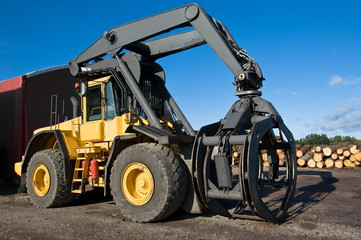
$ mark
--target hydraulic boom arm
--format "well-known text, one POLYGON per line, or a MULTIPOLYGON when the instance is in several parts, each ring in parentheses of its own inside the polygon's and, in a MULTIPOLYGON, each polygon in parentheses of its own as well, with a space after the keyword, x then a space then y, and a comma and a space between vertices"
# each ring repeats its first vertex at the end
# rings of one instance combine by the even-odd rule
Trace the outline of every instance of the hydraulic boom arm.
POLYGON ((75 76, 81 72, 83 67, 89 67, 93 63, 102 61, 103 57, 107 55, 117 56, 125 49, 136 53, 144 57, 155 59, 195 47, 207 43, 216 53, 234 74, 236 79, 237 91, 256 90, 262 86, 263 76, 258 64, 252 58, 247 55, 246 51, 238 47, 238 46, 225 26, 220 22, 211 17, 200 7, 196 4, 192 4, 126 24, 111 29, 107 32, 74 60, 69 62, 71 73, 75 76), (168 36, 149 41, 146 40, 181 27, 194 27, 194 30, 168 36))

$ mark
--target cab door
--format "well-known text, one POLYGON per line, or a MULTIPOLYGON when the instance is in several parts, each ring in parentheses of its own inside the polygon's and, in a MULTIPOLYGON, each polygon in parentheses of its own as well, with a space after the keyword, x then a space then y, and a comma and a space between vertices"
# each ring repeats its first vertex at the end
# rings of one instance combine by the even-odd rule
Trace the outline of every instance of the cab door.
POLYGON ((123 135, 125 130, 128 126, 124 120, 125 106, 124 98, 124 94, 116 83, 110 81, 104 84, 104 97, 105 95, 104 104, 104 141, 112 141, 116 136, 123 135))
POLYGON ((104 110, 103 93, 102 89, 103 83, 100 83, 95 85, 88 87, 86 97, 83 97, 82 101, 83 107, 82 105, 83 113, 83 123, 80 127, 80 135, 81 141, 88 142, 99 142, 104 141, 104 110))

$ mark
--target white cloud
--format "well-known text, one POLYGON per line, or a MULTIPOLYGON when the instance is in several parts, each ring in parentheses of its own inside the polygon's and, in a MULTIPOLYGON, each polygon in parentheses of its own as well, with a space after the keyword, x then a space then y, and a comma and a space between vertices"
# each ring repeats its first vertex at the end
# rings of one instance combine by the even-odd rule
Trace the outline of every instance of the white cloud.
POLYGON ((353 98, 349 100, 349 101, 335 109, 333 112, 323 117, 320 129, 325 132, 342 131, 345 135, 353 136, 353 132, 361 132, 361 100, 357 98, 353 98))
POLYGON ((335 108, 329 113, 314 119, 296 119, 298 124, 293 128, 297 130, 295 133, 295 138, 298 139, 305 136, 310 133, 325 134, 329 137, 334 137, 332 136, 338 135, 356 137, 357 139, 361 139, 361 98, 355 97, 346 101, 342 104, 335 108))
POLYGON ((332 75, 330 79, 331 79, 329 83, 330 86, 336 86, 353 85, 361 85, 361 77, 352 77, 346 78, 346 79, 337 75, 332 75))
POLYGON ((331 76, 331 81, 329 83, 330 86, 341 85, 343 82, 343 78, 339 77, 341 76, 335 75, 333 76, 331 76))

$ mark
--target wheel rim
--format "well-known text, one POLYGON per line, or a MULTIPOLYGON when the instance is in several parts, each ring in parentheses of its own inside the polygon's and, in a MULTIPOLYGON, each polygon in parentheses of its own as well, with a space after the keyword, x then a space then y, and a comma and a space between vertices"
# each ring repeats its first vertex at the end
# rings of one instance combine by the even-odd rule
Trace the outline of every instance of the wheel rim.
POLYGON ((50 186, 51 181, 50 180, 50 175, 47 167, 44 164, 40 164, 36 166, 33 172, 33 179, 32 177, 33 188, 34 192, 40 197, 42 197, 46 195, 48 193, 50 186))
POLYGON ((152 174, 148 168, 144 164, 140 163, 130 163, 125 169, 122 175, 122 190, 125 197, 130 203, 134 205, 139 206, 146 204, 151 198, 153 194, 154 188, 154 183, 152 174))

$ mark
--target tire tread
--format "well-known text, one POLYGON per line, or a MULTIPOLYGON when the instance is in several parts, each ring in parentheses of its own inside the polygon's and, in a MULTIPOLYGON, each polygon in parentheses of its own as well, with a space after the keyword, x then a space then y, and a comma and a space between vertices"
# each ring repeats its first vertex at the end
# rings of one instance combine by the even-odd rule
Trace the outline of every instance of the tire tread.
MULTIPOLYGON (((120 208, 122 215, 131 220, 138 222, 153 222, 161 220, 169 216, 179 208, 183 202, 185 198, 187 190, 187 175, 185 169, 185 165, 180 157, 173 151, 169 148, 155 143, 143 143, 139 144, 133 145, 123 151, 124 157, 128 157, 131 152, 136 151, 143 150, 152 155, 152 158, 157 160, 162 167, 161 171, 163 172, 166 178, 166 182, 173 184, 168 184, 167 189, 163 189, 161 190, 167 193, 165 203, 162 203, 162 208, 157 212, 150 214, 150 218, 144 218, 144 216, 130 211, 121 204, 117 206, 120 208), (167 163, 163 163, 164 159, 167 163)), ((111 171, 110 184, 112 194, 115 200, 120 198, 121 191, 116 191, 114 181, 115 172, 120 166, 121 161, 117 158, 111 171)))
MULTIPOLYGON (((54 166, 56 177, 56 193, 52 196, 50 200, 45 203, 42 201, 38 201, 38 197, 32 197, 30 193, 29 193, 31 201, 35 206, 43 208, 59 207, 64 205, 70 202, 74 199, 74 195, 71 191, 71 186, 64 175, 64 166, 63 157, 61 151, 57 149, 46 149, 35 153, 33 157, 39 156, 44 157, 51 160, 54 166)), ((28 192, 32 187, 31 182, 27 180, 27 186, 28 192)), ((31 164, 28 165, 27 174, 31 173, 31 164)))

